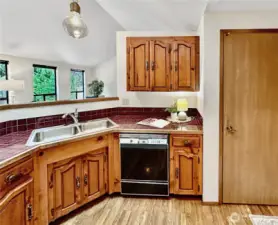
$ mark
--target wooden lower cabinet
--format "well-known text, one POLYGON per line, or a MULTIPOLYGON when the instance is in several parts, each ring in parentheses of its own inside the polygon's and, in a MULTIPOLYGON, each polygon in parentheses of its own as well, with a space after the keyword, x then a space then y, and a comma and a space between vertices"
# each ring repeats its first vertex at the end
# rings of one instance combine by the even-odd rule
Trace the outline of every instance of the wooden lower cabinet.
POLYGON ((106 161, 107 155, 107 149, 103 148, 74 158, 68 159, 48 165, 48 173, 49 181, 48 193, 49 215, 50 221, 58 218, 69 213, 82 205, 95 199, 103 195, 107 192, 107 165, 106 161))
POLYGON ((17 185, 6 194, 4 198, 0 199, 0 224, 7 225, 34 225, 33 216, 33 178, 29 177, 27 180, 17 185))
MULTIPOLYGON (((40 225, 45 225, 54 220, 107 193, 111 194, 116 192, 120 192, 121 188, 120 182, 121 178, 119 133, 107 134, 109 135, 97 136, 92 138, 50 148, 34 153, 33 158, 29 157, 0 170, 0 224, 14 224, 33 225, 34 223, 40 225)), ((182 195, 202 195, 202 135, 176 135, 170 135, 170 193, 182 195)))
POLYGON ((198 160, 198 156, 190 153, 188 153, 182 150, 176 150, 174 154, 175 164, 175 186, 174 188, 175 194, 189 195, 193 195, 198 194, 199 183, 198 180, 198 173, 199 167, 198 160))
POLYGON ((83 159, 83 170, 84 192, 84 200, 85 202, 89 202, 103 195, 107 192, 107 156, 106 149, 102 149, 92 153, 87 154, 83 159))
POLYGON ((77 208, 78 208, 81 201, 81 158, 73 158, 75 159, 64 160, 60 162, 52 164, 48 166, 50 176, 49 193, 49 201, 50 211, 51 217, 57 218, 64 215, 77 208))
POLYGON ((174 194, 183 195, 202 195, 202 135, 171 135, 170 142, 170 193, 174 194))

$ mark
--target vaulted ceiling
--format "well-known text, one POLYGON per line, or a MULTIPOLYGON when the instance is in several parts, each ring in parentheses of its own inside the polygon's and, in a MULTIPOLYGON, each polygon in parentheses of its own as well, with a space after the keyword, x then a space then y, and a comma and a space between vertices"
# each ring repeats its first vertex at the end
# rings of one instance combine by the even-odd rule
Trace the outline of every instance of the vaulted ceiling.
POLYGON ((278 0, 96 0, 107 12, 127 30, 136 30, 147 31, 151 30, 160 31, 170 30, 177 31, 184 31, 188 30, 193 31, 198 29, 201 19, 205 12, 230 12, 247 11, 270 10, 278 10, 278 0))
POLYGON ((89 29, 89 36, 83 39, 76 40, 68 36, 64 31, 62 25, 63 19, 69 15, 69 0, 0 0, 0 54, 4 54, 55 61, 64 62, 71 64, 89 66, 93 66, 101 62, 109 59, 115 55, 115 43, 116 31, 123 30, 122 26, 119 24, 93 0, 80 0, 81 14, 89 29))
POLYGON ((62 25, 62 21, 69 13, 69 0, 0 0, 0 54, 6 54, 25 57, 64 62, 72 64, 88 66, 92 67, 114 56, 116 43, 115 39, 117 31, 125 30, 134 31, 192 31, 197 30, 204 12, 250 11, 259 10, 278 10, 278 0, 80 0, 81 9, 81 13, 89 29, 89 36, 83 39, 75 40, 67 35, 64 31, 62 25))
POLYGON ((201 18, 205 10, 208 1, 202 0, 96 0, 100 5, 127 30, 142 30, 147 31, 151 30, 158 31, 172 30, 177 31, 193 30, 197 30, 201 18))

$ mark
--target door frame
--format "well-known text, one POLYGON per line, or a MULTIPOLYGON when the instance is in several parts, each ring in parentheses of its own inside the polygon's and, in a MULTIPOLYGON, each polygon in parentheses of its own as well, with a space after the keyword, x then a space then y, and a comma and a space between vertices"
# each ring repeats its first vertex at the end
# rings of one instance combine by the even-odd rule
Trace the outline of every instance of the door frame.
POLYGON ((224 148, 223 144, 224 140, 224 36, 228 34, 228 35, 232 33, 278 33, 278 29, 220 29, 220 92, 219 113, 219 186, 218 203, 221 204, 223 203, 223 154, 224 148))

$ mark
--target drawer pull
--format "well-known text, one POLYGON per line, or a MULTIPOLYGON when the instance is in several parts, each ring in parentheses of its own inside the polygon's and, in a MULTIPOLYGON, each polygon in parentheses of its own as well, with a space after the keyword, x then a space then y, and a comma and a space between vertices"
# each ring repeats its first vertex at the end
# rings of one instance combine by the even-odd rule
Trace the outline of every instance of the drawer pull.
POLYGON ((186 140, 184 142, 185 147, 186 146, 190 146, 191 145, 190 141, 186 140))
POLYGON ((10 184, 18 180, 22 177, 23 174, 21 173, 17 173, 19 174, 10 174, 5 178, 5 182, 9 184, 10 184))

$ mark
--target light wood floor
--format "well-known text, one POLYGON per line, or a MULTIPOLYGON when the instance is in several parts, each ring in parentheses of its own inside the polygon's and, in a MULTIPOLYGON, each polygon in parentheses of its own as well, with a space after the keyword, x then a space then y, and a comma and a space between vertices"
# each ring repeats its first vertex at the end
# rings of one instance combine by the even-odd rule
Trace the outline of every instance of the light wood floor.
POLYGON ((252 224, 248 218, 248 214, 269 215, 273 215, 278 216, 278 206, 237 205, 226 205, 215 206, 203 205, 200 200, 181 198, 158 199, 156 198, 136 198, 113 196, 115 197, 104 197, 97 201, 81 208, 65 217, 58 220, 50 225, 56 225, 60 224, 65 225, 226 225, 241 225, 252 224), (236 223, 228 223, 228 217, 233 213, 237 213, 240 221, 236 223))

